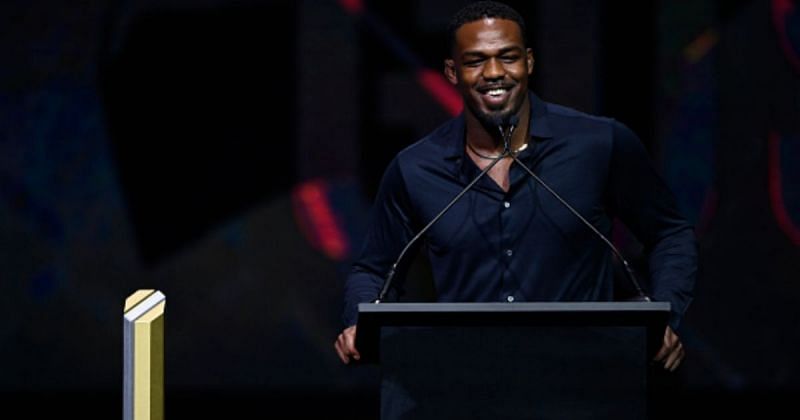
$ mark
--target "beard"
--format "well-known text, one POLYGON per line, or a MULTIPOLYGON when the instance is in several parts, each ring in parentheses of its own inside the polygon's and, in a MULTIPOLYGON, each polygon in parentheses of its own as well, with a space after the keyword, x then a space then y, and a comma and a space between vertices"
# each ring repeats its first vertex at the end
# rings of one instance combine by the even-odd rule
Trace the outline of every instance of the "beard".
MULTIPOLYGON (((486 130, 490 133, 495 132, 498 126, 507 125, 510 119, 517 114, 518 114, 524 103, 525 96, 528 93, 523 93, 521 98, 513 102, 511 108, 496 110, 497 111, 491 110, 488 112, 483 111, 479 105, 469 101, 465 101, 468 107, 472 113, 486 130)), ((513 100, 515 98, 509 98, 509 100, 513 100)))

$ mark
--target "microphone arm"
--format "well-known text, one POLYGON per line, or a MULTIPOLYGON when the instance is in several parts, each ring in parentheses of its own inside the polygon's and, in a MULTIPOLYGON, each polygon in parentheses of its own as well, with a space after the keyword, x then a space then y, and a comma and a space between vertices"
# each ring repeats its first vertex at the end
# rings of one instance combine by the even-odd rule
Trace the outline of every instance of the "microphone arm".
POLYGON ((505 142, 505 148, 503 152, 492 160, 493 161, 460 192, 424 227, 408 242, 392 265, 389 271, 379 294, 373 303, 381 303, 385 298, 390 288, 398 266, 404 256, 414 243, 426 233, 446 212, 490 170, 501 160, 506 157, 513 154, 509 153, 508 145, 509 139, 514 129, 516 124, 510 126, 508 130, 503 130, 501 125, 499 125, 505 142))
POLYGON ((638 281, 631 267, 628 262, 614 245, 598 230, 558 194, 552 189, 519 159, 515 153, 509 153, 515 162, 521 166, 536 182, 544 188, 585 225, 591 229, 611 250, 623 265, 626 275, 631 283, 634 287, 638 296, 631 300, 638 301, 648 302, 652 300, 645 294, 638 281))

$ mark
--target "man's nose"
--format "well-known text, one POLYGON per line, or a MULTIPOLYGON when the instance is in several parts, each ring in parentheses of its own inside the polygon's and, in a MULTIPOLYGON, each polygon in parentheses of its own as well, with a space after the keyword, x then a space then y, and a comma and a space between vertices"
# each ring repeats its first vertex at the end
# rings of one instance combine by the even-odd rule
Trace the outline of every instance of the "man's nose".
POLYGON ((487 60, 486 64, 484 67, 482 75, 484 79, 490 80, 504 77, 505 73, 505 69, 501 62, 497 58, 494 58, 487 60))

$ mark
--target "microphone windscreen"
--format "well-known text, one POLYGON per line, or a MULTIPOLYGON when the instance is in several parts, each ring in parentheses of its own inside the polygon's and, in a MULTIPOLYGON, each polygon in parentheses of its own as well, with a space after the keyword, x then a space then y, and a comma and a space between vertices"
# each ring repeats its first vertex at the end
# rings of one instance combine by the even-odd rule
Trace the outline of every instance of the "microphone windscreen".
POLYGON ((503 117, 495 115, 491 116, 491 123, 496 127, 502 128, 504 126, 504 122, 505 122, 503 117))

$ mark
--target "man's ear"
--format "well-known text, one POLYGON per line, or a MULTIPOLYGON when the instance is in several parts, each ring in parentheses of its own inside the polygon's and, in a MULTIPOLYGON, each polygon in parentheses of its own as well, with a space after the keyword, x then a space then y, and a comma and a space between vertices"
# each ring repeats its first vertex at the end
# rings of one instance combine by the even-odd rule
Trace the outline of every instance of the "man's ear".
POLYGON ((456 73, 455 64, 453 59, 444 59, 444 74, 448 81, 453 85, 457 85, 457 81, 458 82, 456 73))
POLYGON ((527 47, 526 52, 526 56, 528 71, 528 75, 531 75, 533 71, 535 61, 532 53, 532 49, 527 47))

